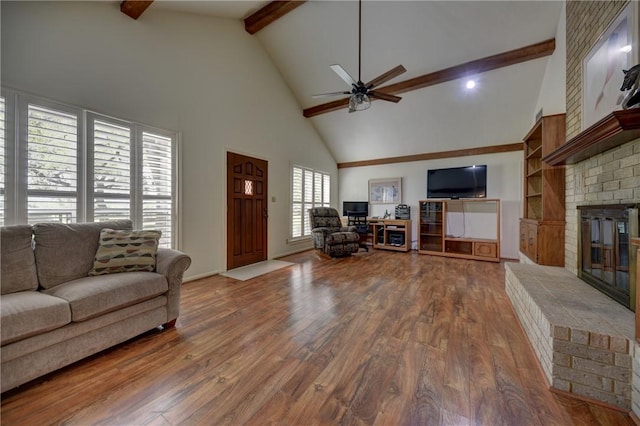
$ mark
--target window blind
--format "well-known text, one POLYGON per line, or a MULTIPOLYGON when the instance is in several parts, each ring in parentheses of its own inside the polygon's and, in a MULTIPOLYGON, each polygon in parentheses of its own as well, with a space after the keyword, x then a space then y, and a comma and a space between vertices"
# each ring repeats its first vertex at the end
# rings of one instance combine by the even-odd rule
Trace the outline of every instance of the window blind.
POLYGON ((42 222, 59 222, 63 223, 131 219, 135 228, 158 229, 164 234, 159 244, 164 247, 175 247, 177 210, 176 153, 179 149, 177 133, 107 116, 78 108, 20 93, 3 87, 0 98, 0 225, 42 222))
POLYGON ((27 219, 28 223, 47 221, 68 223, 76 221, 77 209, 78 168, 77 163, 78 141, 77 133, 78 125, 78 119, 76 115, 36 105, 29 104, 28 111, 27 150, 28 154, 27 167, 27 219))
POLYGON ((94 221, 104 221, 131 218, 131 197, 132 189, 131 151, 132 139, 130 127, 99 120, 93 120, 92 144, 93 148, 93 178, 94 194, 93 217, 94 221))
POLYGON ((6 169, 6 131, 7 127, 6 122, 6 105, 4 97, 0 97, 0 226, 5 226, 5 191, 6 183, 5 179, 6 169))
POLYGON ((292 169, 292 195, 291 238, 298 238, 311 235, 311 228, 308 216, 308 212, 312 207, 325 206, 330 206, 330 175, 325 173, 294 165, 292 169))
POLYGON ((159 244, 164 247, 169 247, 172 239, 172 216, 173 171, 172 138, 148 132, 143 132, 142 137, 143 142, 142 149, 142 192, 143 198, 142 209, 143 225, 145 229, 158 229, 162 231, 162 237, 159 244))

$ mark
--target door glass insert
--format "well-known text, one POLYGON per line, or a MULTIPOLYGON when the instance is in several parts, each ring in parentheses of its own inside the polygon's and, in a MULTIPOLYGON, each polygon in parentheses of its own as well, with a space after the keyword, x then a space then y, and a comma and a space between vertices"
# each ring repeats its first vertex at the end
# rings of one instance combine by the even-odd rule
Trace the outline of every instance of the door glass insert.
POLYGON ((247 195, 253 195, 253 181, 251 180, 245 180, 244 183, 244 194, 247 195))

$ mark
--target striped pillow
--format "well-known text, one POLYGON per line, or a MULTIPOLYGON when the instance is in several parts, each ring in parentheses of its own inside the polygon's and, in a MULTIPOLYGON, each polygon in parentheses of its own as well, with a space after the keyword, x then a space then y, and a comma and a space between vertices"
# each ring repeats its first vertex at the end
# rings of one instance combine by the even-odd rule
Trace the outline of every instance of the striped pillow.
POLYGON ((89 272, 90 276, 133 271, 147 271, 152 272, 155 268, 158 243, 162 233, 158 230, 115 230, 107 228, 101 230, 99 244, 94 260, 93 269, 89 272))

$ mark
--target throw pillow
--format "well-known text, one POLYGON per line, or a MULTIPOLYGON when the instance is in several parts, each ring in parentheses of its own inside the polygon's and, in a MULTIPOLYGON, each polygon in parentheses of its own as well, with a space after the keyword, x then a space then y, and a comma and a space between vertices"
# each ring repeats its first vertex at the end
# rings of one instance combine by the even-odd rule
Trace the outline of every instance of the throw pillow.
POLYGON ((93 276, 114 273, 137 271, 147 271, 152 272, 155 268, 158 243, 162 233, 157 230, 117 230, 106 228, 101 230, 99 244, 94 260, 93 268, 88 274, 93 276))

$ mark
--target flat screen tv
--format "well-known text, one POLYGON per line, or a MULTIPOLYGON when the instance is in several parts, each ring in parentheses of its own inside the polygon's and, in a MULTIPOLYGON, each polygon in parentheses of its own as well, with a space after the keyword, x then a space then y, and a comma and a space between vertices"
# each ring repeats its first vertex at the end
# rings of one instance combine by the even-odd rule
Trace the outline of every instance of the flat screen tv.
POLYGON ((427 198, 486 198, 486 173, 487 169, 486 165, 472 165, 474 166, 437 169, 428 170, 427 177, 427 198))
POLYGON ((368 201, 343 201, 343 216, 348 216, 349 211, 363 214, 368 216, 368 210, 369 206, 368 201))

